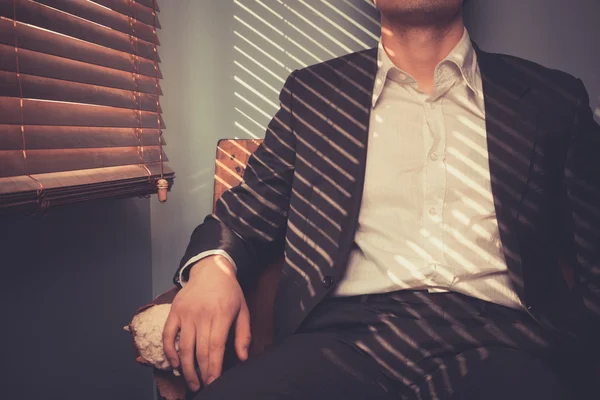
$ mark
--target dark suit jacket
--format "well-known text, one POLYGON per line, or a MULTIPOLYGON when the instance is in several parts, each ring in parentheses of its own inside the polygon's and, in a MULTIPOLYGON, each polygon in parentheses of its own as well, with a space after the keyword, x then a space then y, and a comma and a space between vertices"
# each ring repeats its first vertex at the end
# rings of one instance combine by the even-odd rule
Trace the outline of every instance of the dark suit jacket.
MULTIPOLYGON (((270 123, 263 143, 249 160, 243 183, 224 193, 217 205, 215 214, 208 217, 194 232, 181 265, 199 252, 217 248, 226 250, 236 262, 240 281, 245 282, 258 275, 269 257, 285 248, 285 263, 275 302, 275 342, 293 333, 313 307, 322 300, 343 276, 357 225, 364 181, 369 119, 376 66, 377 48, 348 55, 293 72, 288 78, 280 95, 281 107, 270 123)), ((600 169, 596 157, 600 157, 600 128, 593 119, 587 93, 581 81, 565 73, 511 56, 483 52, 474 43, 483 80, 492 191, 504 252, 512 282, 529 313, 557 337, 562 345, 573 346, 600 338, 600 169), (575 285, 569 289, 561 273, 560 260, 572 266, 575 272, 575 285)))

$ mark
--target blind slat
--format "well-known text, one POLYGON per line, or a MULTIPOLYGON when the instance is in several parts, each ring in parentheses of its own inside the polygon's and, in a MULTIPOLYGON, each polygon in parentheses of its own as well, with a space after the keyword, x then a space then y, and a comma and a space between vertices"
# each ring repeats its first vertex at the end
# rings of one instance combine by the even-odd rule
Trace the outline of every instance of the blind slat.
MULTIPOLYGON (((142 182, 147 181, 149 172, 151 177, 160 174, 160 163, 146 163, 143 164, 119 166, 94 169, 61 172, 41 174, 32 174, 31 176, 41 182, 45 188, 54 192, 65 191, 69 191, 71 187, 83 186, 106 187, 127 185, 132 182, 142 182)), ((173 175, 172 169, 166 164, 164 164, 164 172, 166 176, 173 175)))
POLYGON ((20 125, 0 125, 0 149, 5 150, 18 150, 23 148, 22 136, 21 134, 20 125))
MULTIPOLYGON (((143 58, 139 58, 133 62, 131 54, 122 52, 41 29, 18 22, 16 26, 19 47, 43 53, 50 54, 75 60, 133 73, 137 72, 154 78, 156 75, 154 62, 143 58)), ((0 43, 15 46, 15 29, 13 25, 13 21, 4 17, 0 17, 0 43)))
MULTIPOLYGON (((156 192, 155 180, 160 177, 160 165, 156 163, 143 165, 131 165, 76 171, 71 171, 4 178, 0 178, 0 213, 15 212, 32 213, 44 208, 69 204, 80 201, 115 197, 143 196, 156 192), (44 188, 40 198, 37 197, 40 186, 44 188)), ((168 180, 170 188, 173 184, 174 172, 168 165, 163 164, 164 178, 168 180)))
POLYGON ((21 150, 0 150, 0 158, 2 161, 0 164, 0 177, 5 177, 22 175, 26 174, 25 161, 21 150))
MULTIPOLYGON (((157 128, 157 113, 141 111, 141 121, 137 120, 138 111, 104 106, 98 106, 59 102, 23 99, 23 125, 85 126, 137 128, 157 128)), ((18 98, 0 97, 0 124, 21 124, 21 117, 20 102, 18 98)), ((165 127, 161 116, 161 128, 165 127)))
MULTIPOLYGON (((129 16, 149 25, 154 27, 154 18, 152 9, 136 2, 135 2, 130 6, 129 0, 90 0, 96 3, 111 9, 125 15, 129 16)), ((156 20, 156 28, 161 28, 161 26, 157 15, 156 20)))
POLYGON ((139 93, 123 90, 53 79, 24 74, 20 74, 20 89, 19 80, 16 73, 0 71, 0 93, 8 97, 20 97, 21 93, 24 98, 51 100, 108 106, 131 109, 140 109, 146 111, 157 111, 157 96, 146 93, 139 93))
POLYGON ((135 36, 151 43, 160 44, 152 26, 140 22, 136 20, 132 20, 132 25, 130 25, 128 17, 120 13, 114 12, 92 2, 86 1, 60 0, 34 0, 38 2, 68 13, 116 30, 129 35, 135 36))
MULTIPOLYGON (((150 162, 160 162, 160 146, 144 146, 142 154, 140 147, 134 147, 97 148, 75 149, 31 150, 27 150, 27 158, 25 163, 22 151, 0 150, 0 157, 4 161, 0 166, 0 176, 3 177, 64 171, 68 171, 124 165, 140 164, 150 162)), ((166 156, 163 152, 163 161, 167 161, 166 156)))
MULTIPOLYGON (((58 149, 81 148, 112 147, 122 147, 144 145, 158 145, 159 133, 158 129, 116 128, 53 126, 27 125, 24 132, 27 149, 58 149)), ((0 149, 9 150, 22 150, 23 141, 20 125, 0 125, 0 149)), ((166 142, 161 134, 160 139, 164 147, 166 142)))
POLYGON ((148 0, 136 0, 136 2, 145 6, 151 9, 154 7, 158 13, 159 12, 160 12, 158 1, 148 0))
MULTIPOLYGON (((39 186, 34 180, 27 176, 23 175, 18 175, 20 176, 15 176, 0 178, 0 195, 5 197, 12 196, 16 197, 20 196, 24 192, 36 192, 39 186)), ((1 202, 2 197, 0 197, 0 206, 1 202)))
POLYGON ((154 44, 135 38, 131 38, 127 35, 118 31, 105 27, 57 10, 40 3, 29 0, 15 0, 17 5, 14 9, 12 2, 0 1, 0 16, 13 19, 15 8, 17 21, 46 29, 55 32, 112 49, 145 58, 154 62, 154 44))
MULTIPOLYGON (((156 94, 156 78, 143 75, 136 75, 127 72, 51 55, 24 49, 19 49, 19 69, 22 74, 26 74, 89 84, 145 93, 156 94)), ((0 70, 16 73, 16 59, 14 46, 0 44, 0 70)), ((163 94, 159 85, 159 94, 163 94)))

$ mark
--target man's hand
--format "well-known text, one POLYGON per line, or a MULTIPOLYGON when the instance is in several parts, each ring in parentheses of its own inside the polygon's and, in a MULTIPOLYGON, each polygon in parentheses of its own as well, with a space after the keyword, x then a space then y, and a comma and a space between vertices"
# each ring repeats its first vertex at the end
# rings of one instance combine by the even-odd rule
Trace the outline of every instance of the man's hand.
POLYGON ((180 365, 190 390, 197 391, 201 387, 195 369, 195 359, 197 360, 203 382, 208 385, 221 374, 226 341, 231 326, 235 319, 235 349, 240 360, 245 361, 248 356, 248 348, 251 338, 249 311, 243 293, 235 275, 234 268, 226 258, 216 254, 202 259, 191 268, 188 283, 179 291, 174 300, 163 333, 164 351, 172 367, 177 369, 180 365), (175 348, 175 339, 179 331, 179 356, 175 348))

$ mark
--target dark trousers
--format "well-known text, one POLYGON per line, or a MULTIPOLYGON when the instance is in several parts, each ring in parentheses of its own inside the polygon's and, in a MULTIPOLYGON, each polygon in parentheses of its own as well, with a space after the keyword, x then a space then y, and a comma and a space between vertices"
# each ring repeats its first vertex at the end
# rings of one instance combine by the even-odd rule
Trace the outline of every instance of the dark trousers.
POLYGON ((320 400, 479 399, 494 400, 571 399, 569 392, 548 364, 551 346, 538 325, 527 313, 455 293, 430 294, 422 291, 402 291, 393 293, 326 299, 307 318, 297 333, 258 356, 229 370, 199 394, 196 400, 320 400))

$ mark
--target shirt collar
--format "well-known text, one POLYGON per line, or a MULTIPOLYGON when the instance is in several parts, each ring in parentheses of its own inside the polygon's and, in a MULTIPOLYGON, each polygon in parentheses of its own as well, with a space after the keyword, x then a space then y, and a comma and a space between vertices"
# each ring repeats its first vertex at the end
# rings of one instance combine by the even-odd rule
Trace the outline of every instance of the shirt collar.
MULTIPOLYGON (((465 28, 462 37, 453 50, 440 62, 436 68, 436 72, 442 64, 450 62, 456 65, 460 71, 461 77, 469 88, 477 95, 481 88, 481 82, 478 78, 478 70, 477 57, 471 41, 470 36, 465 28)), ((399 75, 406 77, 405 83, 409 83, 414 82, 414 79, 394 65, 383 47, 381 37, 378 42, 377 63, 377 70, 372 98, 372 106, 374 107, 381 94, 389 73, 393 70, 394 80, 399 81, 395 78, 399 75)))

